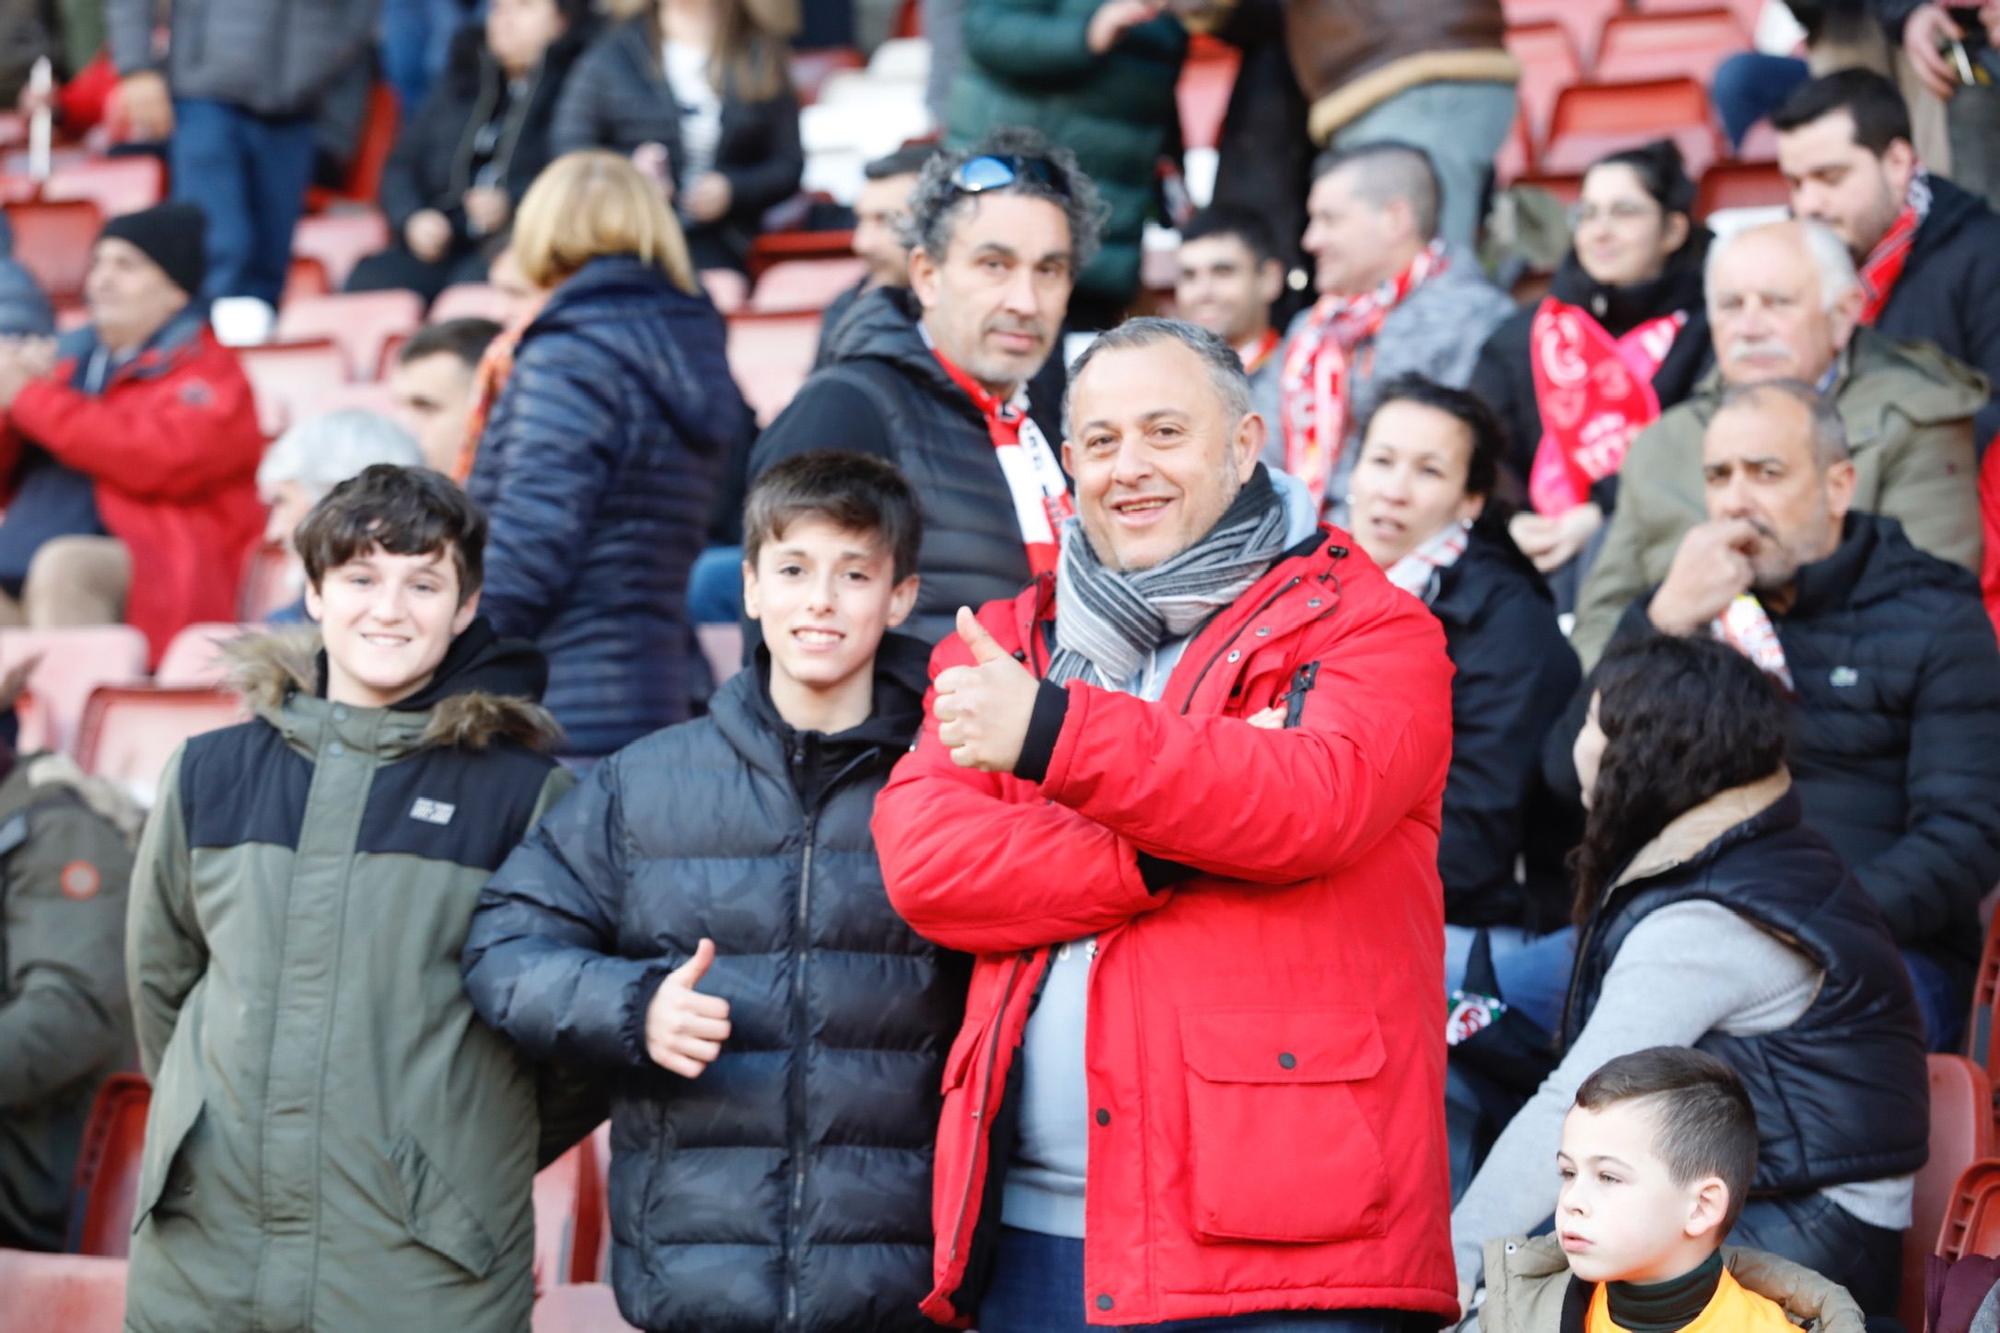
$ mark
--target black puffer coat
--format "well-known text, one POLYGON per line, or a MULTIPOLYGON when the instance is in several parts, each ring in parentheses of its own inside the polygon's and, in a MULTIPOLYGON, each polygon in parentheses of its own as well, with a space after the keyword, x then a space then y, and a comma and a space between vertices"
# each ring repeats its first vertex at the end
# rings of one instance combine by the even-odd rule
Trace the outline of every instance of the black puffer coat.
POLYGON ((874 715, 860 727, 834 736, 794 732, 776 716, 765 687, 768 658, 723 685, 705 718, 651 736, 601 764, 507 861, 486 888, 465 951, 467 987, 480 1013, 531 1051, 561 1051, 604 1068, 612 1082, 613 1283, 625 1318, 647 1330, 695 1333, 928 1329, 916 1306, 931 1284, 930 1172, 943 1060, 960 1018, 967 978, 962 961, 918 939, 889 907, 869 827, 873 799, 920 724, 927 655, 917 643, 891 636, 878 659, 874 715), (697 989, 729 1000, 733 1033, 708 1071, 693 1082, 651 1064, 642 1038, 645 1008, 667 972, 687 960, 707 935, 718 955, 697 989))
POLYGON ((2000 431, 2000 216, 1980 197, 1936 175, 1929 177, 1933 196, 1931 209, 1914 237, 1903 271, 1873 326, 1880 331, 1903 339, 1931 341, 1947 354, 1985 373, 1995 394, 1975 416, 1975 444, 1982 452, 2000 431))
MULTIPOLYGON (((1688 396, 1713 357, 1703 286, 1703 264, 1712 236, 1702 227, 1670 258, 1663 274, 1653 281, 1613 287, 1594 281, 1582 267, 1573 250, 1565 256, 1550 286, 1550 298, 1585 310, 1615 339, 1644 323, 1680 310, 1690 316, 1651 382, 1663 412, 1688 396)), ((1487 339, 1468 387, 1500 415, 1509 435, 1506 462, 1516 481, 1525 487, 1544 430, 1534 382, 1531 357, 1531 330, 1540 302, 1514 314, 1487 339)), ((1616 473, 1593 486, 1593 497, 1608 514, 1615 506, 1616 473)))
POLYGON ((930 643, 950 634, 957 607, 1013 597, 1030 580, 1030 570, 1010 490, 982 416, 969 397, 950 380, 922 337, 915 298, 905 289, 878 288, 858 298, 832 335, 828 366, 815 372, 757 442, 750 468, 752 478, 785 459, 817 449, 843 449, 878 455, 896 464, 909 479, 925 510, 919 565, 922 582, 915 614, 905 628, 930 643))
MULTIPOLYGON (((1788 761, 1809 820, 1834 846, 1882 911, 1898 944, 1923 950, 1956 968, 1965 983, 1980 951, 1979 900, 2000 878, 2000 652, 1972 574, 1914 548, 1894 519, 1852 511, 1846 519, 1843 542, 1831 557, 1799 570, 1793 606, 1772 618, 1796 687, 1789 728, 1788 761)), ((1558 751, 1582 725, 1581 694, 1544 753, 1552 782, 1567 761, 1558 751)), ((1614 639, 1653 632, 1644 613, 1651 593, 1629 608, 1614 639)))
POLYGON ((564 753, 599 756, 688 715, 698 654, 685 612, 687 573, 702 548, 711 492, 725 456, 753 422, 727 368, 723 322, 704 297, 682 292, 658 269, 625 255, 594 259, 557 289, 520 341, 511 375, 487 426, 466 488, 491 516, 482 607, 500 634, 534 640, 551 663, 545 703, 565 730, 564 753))
POLYGON ((1563 883, 1562 860, 1572 823, 1547 807, 1540 776, 1541 745, 1577 689, 1581 669, 1562 636, 1550 591, 1531 565, 1507 539, 1476 526, 1461 559, 1436 575, 1428 606, 1442 623, 1452 664, 1453 748, 1442 813, 1438 858, 1449 923, 1472 926, 1507 924, 1545 931, 1564 924, 1569 895, 1563 883), (1526 853, 1526 884, 1517 877, 1517 862, 1526 853))

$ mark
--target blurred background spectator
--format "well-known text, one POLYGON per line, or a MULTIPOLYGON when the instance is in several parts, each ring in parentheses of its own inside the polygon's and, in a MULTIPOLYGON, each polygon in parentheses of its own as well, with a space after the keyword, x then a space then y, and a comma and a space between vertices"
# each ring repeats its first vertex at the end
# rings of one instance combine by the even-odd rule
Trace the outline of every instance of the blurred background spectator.
POLYGON ((398 409, 414 433, 425 466, 451 475, 466 444, 467 427, 474 407, 477 368, 502 327, 491 320, 469 317, 422 326, 402 346, 389 376, 389 388, 398 409))
POLYGON ((923 167, 937 150, 930 146, 913 146, 867 163, 864 169, 864 183, 854 205, 853 253, 866 262, 867 270, 854 286, 832 299, 823 313, 815 366, 824 364, 836 329, 857 298, 878 287, 908 288, 908 203, 923 167))
MULTIPOLYGON (((268 509, 263 538, 265 548, 288 558, 292 553, 292 535, 314 505, 339 484, 376 462, 418 467, 426 464, 417 442, 401 425, 377 413, 361 409, 342 409, 308 419, 290 428, 267 450, 257 472, 258 495, 268 509)), ((296 602, 264 617, 270 623, 302 623, 308 619, 304 598, 303 568, 286 561, 299 576, 296 602)))
POLYGON ((1224 339, 1238 354, 1250 379, 1253 407, 1264 419, 1269 433, 1263 457, 1272 466, 1283 467, 1283 439, 1280 427, 1281 335, 1272 322, 1272 310, 1283 289, 1286 271, 1266 226, 1257 215, 1243 208, 1216 206, 1197 213, 1182 226, 1174 301, 1179 315, 1224 339))
POLYGON ((1994 47, 2000 40, 2000 3, 1989 0, 1975 6, 1969 4, 1950 6, 1929 0, 1869 0, 1891 40, 1897 42, 1922 88, 1945 103, 1951 175, 1958 183, 2000 208, 2000 55, 1994 47))

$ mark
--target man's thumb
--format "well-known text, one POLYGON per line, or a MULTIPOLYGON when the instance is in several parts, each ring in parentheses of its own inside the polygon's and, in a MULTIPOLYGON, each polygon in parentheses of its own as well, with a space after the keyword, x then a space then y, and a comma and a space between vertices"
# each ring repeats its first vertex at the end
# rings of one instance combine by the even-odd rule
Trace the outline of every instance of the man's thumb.
POLYGON ((714 961, 716 951, 712 940, 705 937, 700 940, 694 956, 670 975, 669 980, 689 989, 693 988, 699 983, 714 961))
POLYGON ((1009 656, 978 620, 970 608, 962 606, 957 613, 956 630, 958 635, 971 651, 977 664, 982 665, 1009 656))

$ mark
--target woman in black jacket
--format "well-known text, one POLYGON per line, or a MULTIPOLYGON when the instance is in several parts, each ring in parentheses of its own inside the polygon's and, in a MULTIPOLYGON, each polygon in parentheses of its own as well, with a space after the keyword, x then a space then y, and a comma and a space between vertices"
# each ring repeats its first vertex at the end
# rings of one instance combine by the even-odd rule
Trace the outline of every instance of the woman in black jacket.
POLYGON ((482 29, 468 26, 456 37, 448 70, 401 133, 382 176, 381 203, 396 236, 390 247, 360 261, 346 282, 348 291, 407 288, 430 300, 452 283, 484 281, 491 252, 506 232, 516 206, 552 156, 549 137, 558 97, 589 36, 587 0, 491 0, 482 29))
POLYGON ((1488 931, 1496 967, 1565 920, 1561 863, 1569 822, 1544 808, 1539 775, 1543 739, 1577 688, 1580 668, 1561 635, 1549 590, 1486 509, 1496 478, 1504 436, 1492 413, 1472 394, 1410 375, 1387 383, 1365 431, 1348 496, 1354 539, 1397 585, 1423 600, 1442 623, 1453 665, 1453 751, 1444 799, 1438 858, 1446 900, 1447 987, 1458 987, 1477 931, 1488 931))
POLYGON ((466 489, 492 517, 482 608, 503 634, 535 640, 552 663, 545 703, 566 731, 565 754, 593 758, 687 716, 704 670, 685 612, 687 574, 702 546, 710 499, 722 461, 753 422, 727 368, 724 324, 700 291, 678 229, 655 190, 625 158, 584 151, 551 164, 522 203, 511 247, 526 279, 553 292, 519 340, 512 371, 482 436, 466 489))
POLYGON ((743 268, 765 211, 797 193, 804 168, 797 102, 790 86, 783 39, 796 27, 797 9, 786 0, 616 0, 609 10, 622 20, 596 40, 580 61, 556 110, 553 138, 557 152, 595 146, 628 155, 665 189, 682 223, 697 268, 743 268))
POLYGON ((1614 505, 1617 470, 1632 439, 1664 410, 1687 396, 1710 357, 1702 278, 1709 233, 1691 220, 1695 189, 1671 140, 1608 155, 1587 172, 1575 214, 1573 247, 1557 272, 1548 298, 1502 324, 1487 341, 1470 385, 1500 416, 1510 435, 1509 467, 1533 506, 1511 520, 1514 541, 1551 581, 1563 610, 1572 604, 1593 544, 1614 505))

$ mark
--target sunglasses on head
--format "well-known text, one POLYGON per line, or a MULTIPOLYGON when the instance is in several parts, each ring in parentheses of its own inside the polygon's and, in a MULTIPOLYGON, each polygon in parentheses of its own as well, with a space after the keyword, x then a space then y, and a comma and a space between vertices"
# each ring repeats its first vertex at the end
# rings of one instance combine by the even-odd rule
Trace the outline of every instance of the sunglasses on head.
POLYGON ((966 159, 952 174, 951 183, 958 192, 972 195, 1003 189, 1023 181, 1035 184, 1067 200, 1070 194, 1067 179, 1053 163, 1044 158, 1009 155, 980 155, 966 159))

